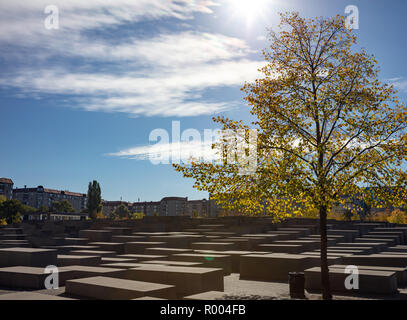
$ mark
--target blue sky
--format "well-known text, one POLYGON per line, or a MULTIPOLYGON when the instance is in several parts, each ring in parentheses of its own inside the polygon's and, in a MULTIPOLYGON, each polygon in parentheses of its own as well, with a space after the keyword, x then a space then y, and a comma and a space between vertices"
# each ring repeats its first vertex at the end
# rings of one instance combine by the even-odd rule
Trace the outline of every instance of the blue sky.
POLYGON ((59 10, 59 29, 47 30, 43 24, 47 16, 43 11, 50 3, 46 0, 1 0, 0 5, 0 96, 2 132, 0 143, 0 176, 12 178, 16 187, 43 185, 47 187, 86 193, 88 182, 95 179, 100 182, 104 199, 108 200, 143 201, 158 200, 165 196, 187 196, 192 199, 205 198, 208 194, 192 189, 193 181, 185 179, 169 165, 154 165, 144 158, 154 142, 149 142, 149 135, 155 129, 162 128, 171 133, 172 121, 180 121, 181 131, 192 127, 199 131, 216 127, 211 120, 212 115, 221 114, 238 119, 249 120, 248 110, 244 103, 240 89, 245 81, 251 81, 260 76, 256 69, 263 64, 261 49, 267 47, 266 28, 277 30, 278 12, 295 10, 306 17, 342 15, 347 5, 356 5, 359 10, 359 45, 375 55, 381 67, 381 79, 395 84, 402 100, 406 101, 407 81, 405 17, 407 10, 407 1, 358 0, 346 1, 306 0, 196 0, 98 0, 52 0, 59 10))

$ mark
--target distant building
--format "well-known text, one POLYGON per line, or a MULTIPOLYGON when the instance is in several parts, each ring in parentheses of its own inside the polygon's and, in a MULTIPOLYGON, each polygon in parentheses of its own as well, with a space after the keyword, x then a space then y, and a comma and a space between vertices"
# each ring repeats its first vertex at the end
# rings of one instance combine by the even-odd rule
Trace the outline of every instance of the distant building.
POLYGON ((35 188, 17 188, 13 190, 13 198, 18 200, 22 203, 38 209, 42 206, 50 208, 54 202, 59 201, 66 200, 70 203, 77 213, 81 212, 82 210, 86 208, 87 200, 87 195, 85 194, 44 188, 43 186, 39 186, 35 188))
POLYGON ((197 216, 201 217, 205 217, 214 216, 215 211, 213 207, 214 204, 213 201, 212 201, 204 199, 200 200, 189 200, 187 203, 187 211, 189 216, 193 217, 197 216))
POLYGON ((103 201, 103 215, 109 218, 115 209, 122 204, 126 206, 131 213, 141 213, 147 216, 202 216, 217 216, 218 212, 218 208, 213 200, 208 200, 204 199, 200 200, 190 200, 186 197, 166 197, 158 201, 131 202, 115 201, 103 201))
POLYGON ((5 198, 9 200, 12 199, 13 193, 13 184, 14 184, 12 180, 7 178, 0 178, 0 196, 5 196, 5 198))
POLYGON ((111 217, 113 212, 115 211, 115 209, 121 205, 125 205, 129 210, 131 213, 132 211, 132 203, 128 202, 120 201, 107 201, 103 200, 102 203, 102 214, 106 217, 111 217))
POLYGON ((88 214, 84 213, 46 213, 36 212, 32 212, 30 213, 26 213, 22 214, 22 220, 25 221, 58 221, 77 220, 86 220, 88 214))
POLYGON ((156 216, 162 215, 161 212, 161 202, 159 201, 151 201, 149 202, 136 202, 132 204, 132 208, 133 212, 138 213, 142 213, 147 216, 151 216, 158 215, 156 216))
POLYGON ((185 198, 181 197, 164 197, 160 202, 160 207, 161 209, 160 216, 181 216, 188 215, 187 210, 187 203, 188 199, 186 196, 185 198))

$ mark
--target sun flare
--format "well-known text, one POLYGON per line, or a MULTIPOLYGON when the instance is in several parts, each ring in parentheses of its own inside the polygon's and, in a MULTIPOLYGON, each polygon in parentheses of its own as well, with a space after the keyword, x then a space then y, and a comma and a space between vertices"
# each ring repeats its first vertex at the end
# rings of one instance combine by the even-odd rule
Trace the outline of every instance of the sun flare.
POLYGON ((229 0, 230 5, 233 7, 233 13, 236 14, 244 16, 247 20, 251 20, 255 19, 261 15, 264 11, 267 6, 273 1, 271 0, 229 0))

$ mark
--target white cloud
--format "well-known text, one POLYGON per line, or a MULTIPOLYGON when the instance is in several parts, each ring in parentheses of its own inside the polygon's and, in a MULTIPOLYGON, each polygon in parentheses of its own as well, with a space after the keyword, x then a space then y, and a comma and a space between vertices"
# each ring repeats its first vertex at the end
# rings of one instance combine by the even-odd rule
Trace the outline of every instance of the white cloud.
POLYGON ((262 62, 240 59, 236 61, 222 61, 214 63, 204 63, 191 65, 186 68, 181 65, 175 65, 165 70, 160 67, 152 68, 149 74, 143 75, 131 72, 119 74, 103 73, 71 73, 64 68, 44 70, 24 70, 11 77, 0 78, 0 85, 16 87, 24 91, 66 95, 80 95, 78 106, 89 111, 123 112, 135 115, 158 116, 193 116, 214 114, 231 108, 235 105, 235 101, 204 102, 199 100, 205 89, 223 87, 240 86, 246 81, 252 81, 259 75, 257 69, 261 66, 262 62))
POLYGON ((390 84, 394 85, 394 87, 398 90, 403 92, 407 92, 407 79, 406 79, 403 77, 397 77, 395 78, 387 79, 390 83, 390 84))
POLYGON ((165 143, 160 143, 130 148, 128 149, 122 150, 116 153, 109 153, 108 156, 112 156, 137 160, 149 160, 156 161, 161 160, 164 164, 175 163, 180 160, 185 163, 189 162, 192 159, 204 159, 207 161, 216 161, 220 159, 215 149, 212 149, 212 142, 196 141, 187 142, 182 140, 181 142, 165 143))
MULTIPOLYGON (((65 32, 75 32, 103 27, 117 26, 126 23, 170 17, 184 20, 188 19, 192 19, 195 13, 203 13, 208 14, 212 13, 211 8, 217 5, 214 1, 206 0, 113 0, 90 0, 86 1, 80 0, 53 0, 51 5, 55 5, 59 10, 60 20, 60 35, 65 32)), ((44 21, 47 15, 43 10, 50 5, 50 0, 32 0, 28 1, 18 0, 2 0, 0 3, 0 27, 2 31, 0 34, 0 38, 15 42, 18 41, 32 41, 34 37, 52 34, 52 31, 46 30, 44 26, 44 21), (28 36, 32 39, 24 38, 19 38, 16 36, 28 36)))
MULTIPOLYGON (((136 116, 193 116, 212 114, 232 108, 237 104, 219 97, 208 100, 202 98, 207 89, 238 86, 259 76, 257 70, 264 62, 250 60, 251 49, 243 40, 220 34, 192 31, 164 32, 150 37, 133 35, 115 39, 108 28, 130 24, 134 22, 170 17, 183 20, 192 19, 195 13, 211 14, 216 3, 208 0, 89 0, 56 0, 52 2, 60 11, 60 30, 45 30, 43 23, 45 17, 44 8, 50 3, 45 0, 17 1, 0 1, 0 58, 15 66, 0 74, 0 86, 20 89, 19 95, 58 94, 71 105, 90 111, 123 112, 136 116), (91 29, 96 31, 103 36, 87 33, 91 29)), ((117 29, 113 34, 121 31, 117 29)))

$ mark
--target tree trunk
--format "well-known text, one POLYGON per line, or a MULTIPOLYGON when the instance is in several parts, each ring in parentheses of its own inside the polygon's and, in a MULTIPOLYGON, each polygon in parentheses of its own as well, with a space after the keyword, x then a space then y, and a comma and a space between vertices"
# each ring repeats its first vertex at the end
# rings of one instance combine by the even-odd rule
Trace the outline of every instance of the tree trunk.
POLYGON ((332 296, 330 288, 329 274, 327 254, 328 245, 327 236, 327 208, 322 206, 319 210, 320 220, 320 247, 321 269, 321 277, 322 295, 324 300, 331 300, 332 296))

